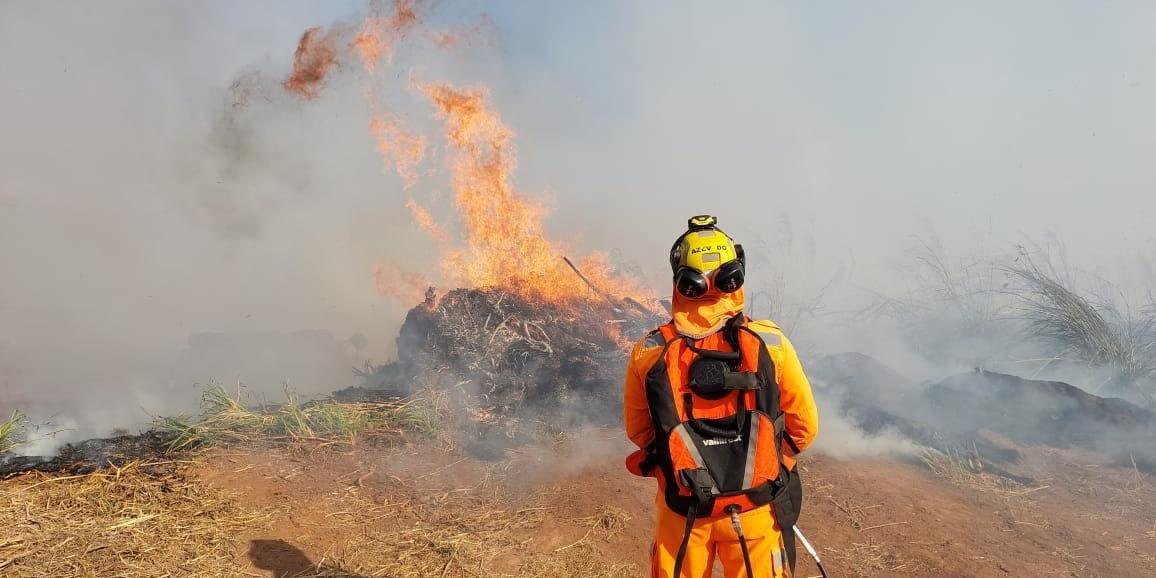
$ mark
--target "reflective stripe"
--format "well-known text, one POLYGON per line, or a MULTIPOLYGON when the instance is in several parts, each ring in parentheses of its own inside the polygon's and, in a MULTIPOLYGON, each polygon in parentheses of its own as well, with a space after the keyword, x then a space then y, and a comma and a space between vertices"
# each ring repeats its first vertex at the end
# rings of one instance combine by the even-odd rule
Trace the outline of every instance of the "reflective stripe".
POLYGON ((644 342, 644 348, 661 347, 666 344, 666 339, 661 333, 656 331, 647 336, 644 342))
POLYGON ((686 428, 685 423, 678 425, 674 430, 674 433, 677 433, 682 440, 695 463, 698 468, 706 468, 705 463, 697 447, 693 442, 686 428))
POLYGON ((764 342, 767 345, 781 346, 782 342, 782 337, 779 333, 758 331, 756 329, 756 332, 764 342))
POLYGON ((748 442, 748 448, 742 489, 748 489, 752 487, 759 435, 760 421, 757 415, 754 414, 750 427, 748 442))

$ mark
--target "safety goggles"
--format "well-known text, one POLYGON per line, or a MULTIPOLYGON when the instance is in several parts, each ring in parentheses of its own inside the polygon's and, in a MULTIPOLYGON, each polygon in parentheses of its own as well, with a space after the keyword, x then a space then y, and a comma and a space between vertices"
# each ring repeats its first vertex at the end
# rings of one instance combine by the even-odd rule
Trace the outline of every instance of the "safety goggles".
POLYGON ((699 299, 706 295, 712 286, 720 292, 727 294, 736 292, 743 286, 745 279, 745 268, 741 245, 736 245, 738 257, 705 274, 693 268, 684 266, 677 269, 674 275, 674 283, 676 291, 681 295, 690 299, 699 299))

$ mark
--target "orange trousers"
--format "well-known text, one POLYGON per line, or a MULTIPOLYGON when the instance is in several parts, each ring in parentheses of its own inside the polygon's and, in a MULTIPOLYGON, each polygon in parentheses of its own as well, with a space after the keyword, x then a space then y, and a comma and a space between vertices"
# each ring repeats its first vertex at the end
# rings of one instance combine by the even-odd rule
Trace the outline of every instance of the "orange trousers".
MULTIPOLYGON (((748 577, 739 541, 729 516, 699 518, 694 523, 679 578, 711 578, 716 557, 721 561, 726 578, 788 578, 780 528, 768 505, 740 514, 740 520, 747 543, 754 576, 748 577)), ((674 578, 675 559, 685 532, 686 518, 670 510, 660 494, 657 500, 657 522, 651 562, 651 578, 674 578)))

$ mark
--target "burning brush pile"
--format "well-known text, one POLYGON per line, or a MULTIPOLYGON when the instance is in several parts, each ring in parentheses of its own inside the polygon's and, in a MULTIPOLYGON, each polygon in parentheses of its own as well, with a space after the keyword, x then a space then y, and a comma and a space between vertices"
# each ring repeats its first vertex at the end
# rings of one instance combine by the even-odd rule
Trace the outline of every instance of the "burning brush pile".
POLYGON ((463 87, 444 80, 429 79, 422 63, 403 74, 407 54, 454 50, 486 28, 468 27, 460 31, 430 29, 423 4, 398 0, 389 9, 377 11, 361 25, 308 30, 302 35, 285 90, 305 104, 323 98, 331 70, 355 70, 371 117, 367 128, 386 166, 397 173, 415 228, 427 236, 439 266, 411 270, 412 255, 402 263, 386 257, 378 262, 374 276, 380 294, 412 308, 399 334, 397 362, 364 371, 369 387, 340 393, 346 397, 382 395, 381 388, 408 393, 419 387, 450 391, 469 415, 470 424, 508 426, 529 417, 552 422, 562 419, 601 422, 617 419, 622 375, 631 343, 662 321, 663 312, 632 276, 623 274, 606 256, 595 252, 573 262, 563 256, 578 252, 577 243, 550 239, 545 222, 549 210, 542 202, 515 189, 516 148, 514 133, 492 109, 490 93, 484 86, 463 87), (456 287, 443 294, 428 287, 456 287), (396 82, 401 76, 410 79, 403 88, 396 82), (429 111, 402 117, 402 111, 429 111), (448 186, 453 196, 437 193, 448 186), (422 133, 431 126, 438 134, 422 133))
POLYGON ((614 423, 621 414, 621 382, 631 344, 661 321, 655 312, 633 299, 575 299, 555 302, 531 299, 503 289, 455 289, 441 296, 431 287, 424 302, 409 312, 397 339, 398 362, 376 368, 365 375, 371 388, 400 388, 405 394, 410 384, 451 389, 470 414, 470 420, 480 426, 500 426, 507 430, 518 421, 537 419, 560 425, 578 422, 597 424, 614 423))

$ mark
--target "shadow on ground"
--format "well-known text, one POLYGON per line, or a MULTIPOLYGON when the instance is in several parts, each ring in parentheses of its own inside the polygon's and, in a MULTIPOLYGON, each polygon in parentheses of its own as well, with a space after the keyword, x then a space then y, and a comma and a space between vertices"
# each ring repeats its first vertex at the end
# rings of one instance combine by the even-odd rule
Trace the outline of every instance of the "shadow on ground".
POLYGON ((313 562, 303 551, 283 540, 274 539, 270 540, 251 540, 248 556, 255 568, 270 571, 270 578, 318 577, 331 578, 368 578, 363 576, 350 573, 340 568, 313 562))

